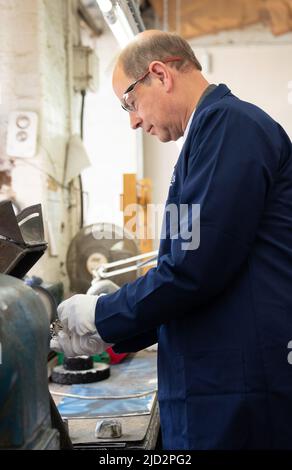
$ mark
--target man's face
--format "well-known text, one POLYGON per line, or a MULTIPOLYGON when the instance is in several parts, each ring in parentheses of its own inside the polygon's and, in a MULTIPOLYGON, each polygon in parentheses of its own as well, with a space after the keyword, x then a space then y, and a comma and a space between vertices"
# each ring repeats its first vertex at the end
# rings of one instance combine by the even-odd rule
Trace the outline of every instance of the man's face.
MULTIPOLYGON (((177 115, 172 109, 170 95, 166 91, 165 84, 157 77, 150 74, 151 82, 143 80, 137 84, 127 97, 127 102, 134 110, 129 112, 130 122, 132 129, 136 129, 140 127, 149 134, 157 136, 160 141, 165 142, 178 139, 182 133, 177 124, 177 115)), ((123 97, 125 91, 134 81, 125 75, 122 69, 119 66, 115 71, 113 77, 113 88, 116 95, 122 103, 123 97)))

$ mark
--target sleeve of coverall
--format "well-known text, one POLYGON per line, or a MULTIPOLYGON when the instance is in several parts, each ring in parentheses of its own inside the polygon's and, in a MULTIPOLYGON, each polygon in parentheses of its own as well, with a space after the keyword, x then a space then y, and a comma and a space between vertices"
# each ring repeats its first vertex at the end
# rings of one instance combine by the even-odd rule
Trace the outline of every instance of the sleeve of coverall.
POLYGON ((118 353, 129 352, 136 352, 140 350, 144 349, 158 342, 157 333, 157 329, 154 329, 138 336, 135 336, 125 340, 126 341, 121 341, 117 343, 113 346, 114 351, 118 353))
MULTIPOLYGON (((188 164, 188 171, 180 195, 179 204, 200 204, 200 245, 195 249, 185 249, 185 237, 181 235, 171 240, 171 251, 160 258, 157 268, 151 269, 144 276, 129 284, 124 285, 119 291, 101 298, 96 307, 96 327, 103 339, 108 342, 118 343, 140 335, 145 338, 156 328, 172 319, 184 314, 195 313, 196 307, 208 302, 228 285, 246 259, 252 246, 261 217, 274 170, 274 155, 273 145, 268 135, 256 121, 242 112, 225 106, 208 110, 201 119, 200 123, 190 136, 191 142, 188 164)), ((192 216, 187 223, 192 225, 192 216)))

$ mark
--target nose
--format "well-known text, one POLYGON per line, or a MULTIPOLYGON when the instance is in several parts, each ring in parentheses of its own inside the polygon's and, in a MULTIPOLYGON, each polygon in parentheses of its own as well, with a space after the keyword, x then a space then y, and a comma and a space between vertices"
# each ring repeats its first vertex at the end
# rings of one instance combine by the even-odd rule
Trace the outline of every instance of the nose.
POLYGON ((130 125, 133 130, 137 130, 140 126, 141 128, 142 120, 135 112, 131 112, 129 113, 130 119, 130 125))

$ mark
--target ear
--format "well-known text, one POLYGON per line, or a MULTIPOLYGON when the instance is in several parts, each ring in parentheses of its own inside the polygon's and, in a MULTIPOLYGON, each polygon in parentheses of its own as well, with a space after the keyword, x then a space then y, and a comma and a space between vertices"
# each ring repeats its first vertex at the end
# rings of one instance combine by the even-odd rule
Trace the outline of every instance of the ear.
POLYGON ((153 77, 154 76, 160 80, 161 84, 166 88, 166 91, 169 91, 172 87, 173 81, 173 77, 170 69, 163 62, 159 61, 153 61, 149 66, 149 70, 153 77))

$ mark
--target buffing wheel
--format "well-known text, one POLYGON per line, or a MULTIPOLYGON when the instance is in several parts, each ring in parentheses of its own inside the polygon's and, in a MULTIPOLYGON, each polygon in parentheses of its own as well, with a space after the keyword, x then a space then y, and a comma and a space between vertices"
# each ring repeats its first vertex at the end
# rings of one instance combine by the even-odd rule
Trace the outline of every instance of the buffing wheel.
POLYGON ((85 370, 69 370, 62 366, 57 366, 52 370, 51 380, 56 383, 66 385, 85 383, 90 383, 100 381, 106 379, 110 376, 110 369, 109 365, 102 363, 94 363, 93 368, 85 370))
POLYGON ((94 366, 93 357, 91 356, 80 356, 76 357, 72 357, 70 358, 64 357, 63 365, 64 369, 74 371, 81 371, 92 369, 94 366))

